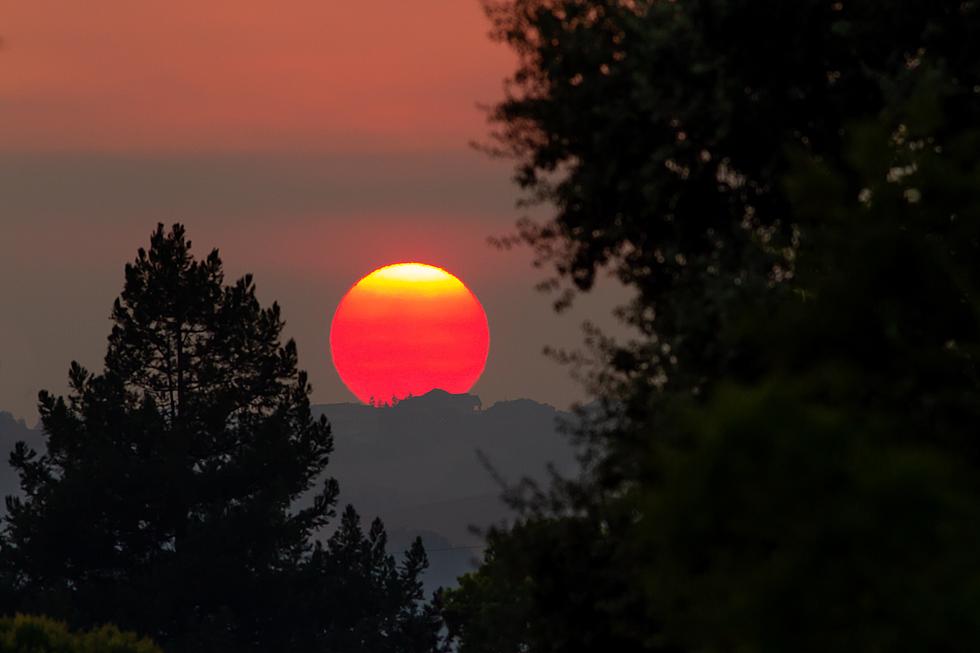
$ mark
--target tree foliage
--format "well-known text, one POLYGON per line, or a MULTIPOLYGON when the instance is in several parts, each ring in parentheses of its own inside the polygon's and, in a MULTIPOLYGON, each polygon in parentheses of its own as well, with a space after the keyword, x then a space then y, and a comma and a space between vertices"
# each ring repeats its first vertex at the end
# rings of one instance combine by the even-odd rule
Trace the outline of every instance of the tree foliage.
MULTIPOLYGON (((10 459, 21 478, 24 498, 7 498, 8 516, 1 557, 10 607, 53 615, 80 626, 110 622, 151 635, 169 650, 324 650, 332 646, 332 634, 354 627, 340 617, 340 605, 378 626, 383 618, 389 620, 386 632, 396 640, 405 628, 416 628, 417 592, 409 591, 422 569, 418 552, 410 567, 392 573, 393 559, 383 553, 383 537, 369 572, 355 575, 313 540, 334 514, 337 482, 323 477, 333 445, 328 422, 311 417, 307 375, 298 369, 295 342, 280 342, 283 323, 278 305, 261 307, 250 274, 227 286, 217 250, 196 261, 180 224, 166 232, 161 224, 133 263, 126 266, 124 291, 114 305, 104 372, 94 375, 73 362, 69 375, 71 392, 67 398, 41 392, 40 407, 45 447, 39 452, 20 442, 10 459), (387 604, 369 609, 338 592, 340 586, 361 587, 395 577, 400 585, 384 588, 387 604)), ((353 517, 344 517, 346 530, 359 529, 353 517)), ((371 535, 377 540, 384 533, 379 523, 371 535)))
MULTIPOLYGON (((555 274, 549 286, 588 290, 599 270, 607 270, 636 292, 636 301, 623 315, 644 334, 647 346, 634 357, 624 352, 612 365, 626 375, 634 372, 659 386, 673 377, 690 386, 725 367, 733 352, 716 347, 714 335, 733 319, 729 311, 767 286, 791 278, 802 225, 782 182, 802 156, 842 165, 850 126, 856 121, 875 121, 933 70, 945 71, 950 109, 965 125, 975 114, 972 77, 978 57, 976 9, 973 2, 910 0, 897 10, 892 2, 709 0, 670 2, 655 0, 492 0, 486 3, 495 37, 509 45, 519 56, 519 67, 508 83, 506 99, 491 111, 495 132, 491 148, 516 160, 516 179, 532 201, 546 201, 555 210, 546 222, 523 221, 512 242, 526 242, 555 274)), ((855 195, 864 187, 854 178, 845 181, 855 195)))
POLYGON ((108 625, 82 633, 71 633, 65 624, 45 617, 15 615, 17 616, 0 618, 0 653, 160 653, 160 649, 149 640, 127 632, 123 632, 114 626, 108 625))
POLYGON ((399 563, 386 552, 387 536, 379 518, 373 521, 367 534, 363 533, 357 513, 349 505, 343 514, 338 528, 329 540, 326 548, 317 547, 313 555, 313 564, 322 568, 327 576, 337 579, 336 584, 324 588, 323 603, 331 605, 332 618, 326 635, 332 650, 349 650, 376 653, 433 653, 440 650, 441 640, 438 635, 442 623, 434 606, 424 603, 421 575, 429 563, 420 539, 416 538, 399 563))
POLYGON ((516 526, 492 531, 483 567, 446 598, 460 650, 588 650, 586 645, 562 649, 542 632, 577 632, 576 643, 603 638, 619 650, 686 651, 964 650, 980 643, 980 583, 976 424, 980 423, 980 214, 978 6, 972 2, 756 2, 751 1, 629 2, 516 0, 491 6, 498 35, 516 47, 522 62, 510 95, 494 112, 505 150, 518 157, 518 181, 555 205, 555 218, 542 225, 524 224, 520 236, 576 288, 588 289, 597 270, 609 269, 637 292, 623 316, 642 334, 633 344, 598 341, 602 362, 594 379, 606 409, 585 415, 586 476, 525 494, 516 526), (549 588, 561 578, 586 578, 586 618, 549 588), (522 597, 506 604, 493 601, 504 590, 522 597), (494 622, 525 625, 494 630, 494 622))

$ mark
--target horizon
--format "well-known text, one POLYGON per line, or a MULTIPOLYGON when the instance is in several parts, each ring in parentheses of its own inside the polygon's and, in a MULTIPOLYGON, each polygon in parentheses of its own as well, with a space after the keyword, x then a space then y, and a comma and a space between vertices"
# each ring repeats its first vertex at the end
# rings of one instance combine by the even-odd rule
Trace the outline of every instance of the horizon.
MULTIPOLYGON (((498 405, 519 402, 529 402, 552 409, 559 413, 571 415, 573 411, 556 406, 547 402, 538 400, 532 397, 502 397, 488 403, 484 403, 479 395, 472 392, 460 393, 451 393, 440 388, 435 388, 421 395, 410 395, 393 404, 371 404, 355 400, 332 402, 311 402, 311 409, 342 406, 354 406, 381 410, 394 408, 406 402, 431 399, 444 395, 453 398, 476 398, 478 402, 473 409, 473 412, 484 412, 493 408, 498 405)), ((5 408, 0 405, 0 415, 8 415, 15 421, 22 424, 30 430, 39 430, 40 422, 36 421, 32 427, 28 422, 26 417, 20 416, 5 408)), ((570 408, 586 406, 589 404, 576 404, 570 408)))

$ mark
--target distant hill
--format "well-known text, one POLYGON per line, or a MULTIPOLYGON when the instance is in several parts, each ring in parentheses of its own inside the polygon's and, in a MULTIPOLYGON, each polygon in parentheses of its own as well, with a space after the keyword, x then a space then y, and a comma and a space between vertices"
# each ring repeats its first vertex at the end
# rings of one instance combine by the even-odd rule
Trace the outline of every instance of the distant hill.
POLYGON ((29 428, 23 420, 18 420, 9 412, 0 411, 0 515, 5 511, 3 498, 9 495, 19 493, 19 483, 16 475, 9 466, 9 456, 17 441, 25 441, 36 448, 41 448, 41 444, 39 437, 39 432, 29 428))
MULTIPOLYGON (((500 499, 501 489, 481 460, 479 451, 503 480, 511 484, 525 477, 545 479, 547 465, 552 462, 560 471, 571 472, 576 467, 570 446, 558 430, 558 420, 571 416, 550 406, 525 399, 499 402, 483 410, 479 397, 471 395, 452 395, 439 390, 383 408, 350 403, 313 405, 314 415, 326 415, 334 429, 335 449, 327 472, 341 483, 340 507, 351 502, 367 522, 379 515, 388 529, 391 551, 405 550, 416 535, 423 538, 432 565, 425 581, 428 589, 454 583, 457 576, 471 568, 472 561, 481 553, 482 538, 470 531, 470 526, 483 527, 510 517, 509 509, 500 499)), ((22 439, 40 449, 39 433, 5 411, 0 414, 0 497, 19 492, 16 476, 7 463, 14 444, 22 439)))
POLYGON ((512 484, 524 477, 544 479, 549 462, 567 474, 577 467, 567 439, 559 433, 558 421, 571 415, 530 400, 502 401, 483 410, 478 396, 453 395, 437 390, 420 397, 409 398, 392 407, 375 408, 358 404, 314 405, 314 413, 326 415, 333 427, 336 450, 327 471, 341 483, 340 504, 352 503, 366 520, 380 515, 388 529, 394 549, 403 548, 418 533, 430 551, 431 572, 427 580, 430 586, 453 583, 458 575, 468 570, 482 543, 482 538, 470 531, 470 526, 482 527, 509 518, 510 511, 500 498, 501 489, 481 460, 480 452, 504 481, 512 484))

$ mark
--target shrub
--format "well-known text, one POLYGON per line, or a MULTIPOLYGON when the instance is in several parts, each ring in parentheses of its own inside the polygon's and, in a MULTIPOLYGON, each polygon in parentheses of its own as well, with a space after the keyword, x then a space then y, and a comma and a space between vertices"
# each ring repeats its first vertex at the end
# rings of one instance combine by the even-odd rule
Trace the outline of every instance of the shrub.
POLYGON ((87 632, 74 633, 69 630, 66 624, 46 617, 23 615, 19 614, 13 617, 0 618, 0 653, 161 653, 160 649, 150 640, 132 633, 120 631, 115 625, 105 625, 87 632))

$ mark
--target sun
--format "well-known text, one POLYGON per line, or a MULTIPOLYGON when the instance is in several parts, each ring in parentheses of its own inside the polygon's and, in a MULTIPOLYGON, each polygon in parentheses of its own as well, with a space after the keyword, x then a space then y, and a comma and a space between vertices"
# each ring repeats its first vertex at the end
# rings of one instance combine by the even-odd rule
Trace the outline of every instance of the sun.
POLYGON ((333 317, 330 332, 330 346, 333 363, 345 385, 363 402, 385 404, 438 389, 453 393, 466 393, 483 373, 489 350, 489 328, 486 314, 478 299, 458 278, 439 267, 413 262, 394 264, 377 269, 359 280, 343 297, 333 317))

